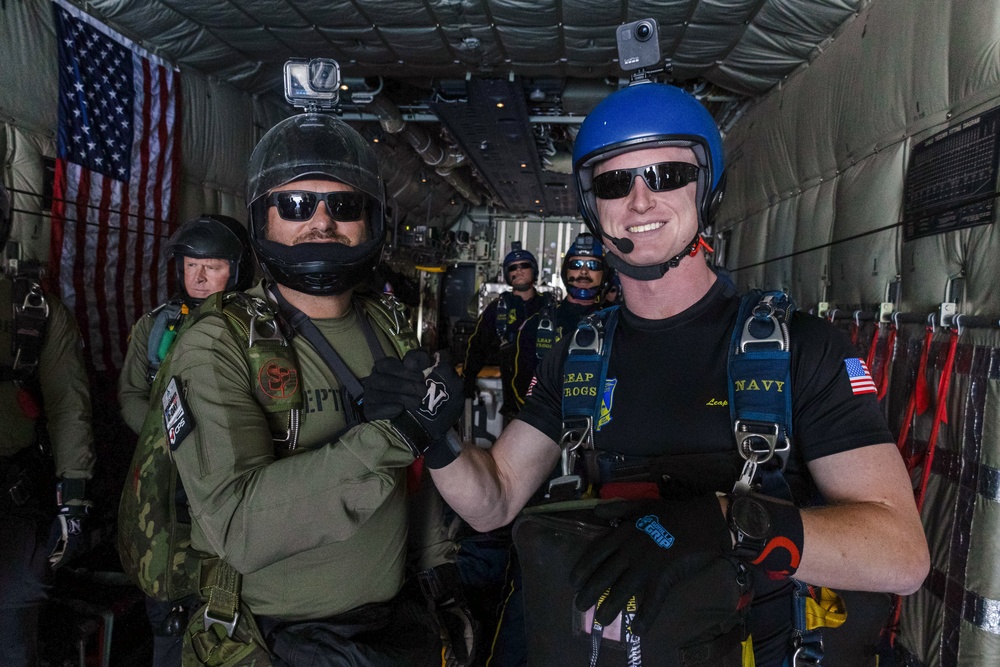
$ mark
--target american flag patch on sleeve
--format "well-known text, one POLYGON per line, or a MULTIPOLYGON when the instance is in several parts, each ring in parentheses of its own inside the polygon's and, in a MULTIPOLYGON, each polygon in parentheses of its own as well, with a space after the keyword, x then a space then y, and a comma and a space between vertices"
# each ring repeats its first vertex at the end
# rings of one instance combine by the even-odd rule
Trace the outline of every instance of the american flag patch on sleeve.
POLYGON ((528 388, 526 392, 526 396, 531 396, 534 388, 537 383, 537 375, 534 375, 531 380, 528 388))
POLYGON ((877 393, 877 388, 873 380, 869 370, 865 362, 858 358, 849 358, 845 360, 845 364, 851 386, 852 392, 856 395, 871 393, 877 393))

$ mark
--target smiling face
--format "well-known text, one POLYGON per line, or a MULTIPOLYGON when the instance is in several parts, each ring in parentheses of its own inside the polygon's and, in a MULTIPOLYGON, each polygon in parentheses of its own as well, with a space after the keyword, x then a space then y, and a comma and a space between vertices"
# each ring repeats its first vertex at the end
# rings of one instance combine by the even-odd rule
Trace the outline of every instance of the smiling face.
MULTIPOLYGON (((300 222, 283 219, 275 206, 270 206, 267 211, 268 218, 265 233, 267 240, 291 246, 303 243, 339 243, 349 246, 355 246, 368 239, 367 224, 364 217, 347 222, 335 220, 330 216, 326 201, 319 201, 312 216, 308 220, 300 222)), ((318 193, 341 192, 354 192, 356 188, 339 182, 322 179, 302 179, 274 188, 270 193, 286 191, 306 191, 318 193)))
MULTIPOLYGON (((661 263, 680 253, 693 239, 698 230, 698 208, 696 202, 697 184, 693 182, 675 190, 652 192, 642 177, 636 177, 628 194, 618 199, 596 199, 596 206, 601 226, 608 235, 631 240, 635 246, 631 253, 623 254, 613 245, 608 248, 630 264, 641 266, 661 263)), ((595 166, 594 176, 617 169, 629 169, 662 162, 683 162, 698 164, 693 151, 688 148, 674 147, 660 147, 636 150, 613 157, 595 166)))

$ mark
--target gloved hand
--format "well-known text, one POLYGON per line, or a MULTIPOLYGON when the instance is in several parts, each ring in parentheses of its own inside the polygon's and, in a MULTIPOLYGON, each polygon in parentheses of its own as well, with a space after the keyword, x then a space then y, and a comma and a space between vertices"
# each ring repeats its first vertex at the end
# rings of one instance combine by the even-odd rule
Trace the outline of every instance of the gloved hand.
MULTIPOLYGON (((664 628, 669 628, 669 635, 674 645, 681 649, 711 642, 730 631, 743 620, 753 598, 753 569, 732 557, 721 557, 713 560, 703 569, 679 582, 671 588, 664 599, 657 622, 664 628)), ((649 619, 643 624, 633 623, 633 630, 640 636, 650 629, 649 619)))
POLYGON ((433 357, 420 348, 407 353, 402 361, 385 359, 379 361, 371 374, 362 383, 365 391, 364 410, 366 419, 389 419, 396 430, 407 443, 416 456, 425 454, 428 467, 442 467, 454 459, 460 445, 454 436, 450 445, 448 435, 451 428, 461 415, 464 405, 461 380, 455 372, 450 356, 446 351, 436 352, 433 357))
POLYGON ((582 612, 594 606, 607 589, 611 590, 595 613, 595 620, 603 625, 611 623, 634 594, 638 607, 632 628, 640 635, 651 626, 672 588, 731 550, 732 536, 716 496, 708 494, 691 500, 680 501, 654 500, 641 503, 608 503, 595 507, 597 517, 617 522, 617 528, 593 543, 574 566, 570 574, 571 584, 578 590, 576 604, 582 612))
POLYGON ((89 511, 89 506, 81 504, 61 505, 51 527, 48 544, 50 549, 49 562, 54 569, 71 560, 79 553, 82 547, 84 532, 84 523, 89 511))
POLYGON ((51 528, 48 542, 49 564, 55 569, 69 561, 83 548, 84 522, 93 504, 86 499, 86 481, 82 479, 63 479, 57 483, 56 491, 58 511, 51 528))

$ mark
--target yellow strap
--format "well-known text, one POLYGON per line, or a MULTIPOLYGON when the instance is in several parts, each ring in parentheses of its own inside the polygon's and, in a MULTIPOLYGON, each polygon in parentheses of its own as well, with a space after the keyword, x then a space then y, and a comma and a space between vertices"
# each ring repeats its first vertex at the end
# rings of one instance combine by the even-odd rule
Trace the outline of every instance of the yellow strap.
POLYGON ((748 635, 746 639, 742 641, 742 667, 755 667, 755 659, 754 655, 752 635, 748 635))
POLYGON ((847 619, 847 613, 846 604, 839 594, 828 588, 823 587, 818 589, 818 595, 806 597, 805 604, 806 626, 808 631, 824 627, 836 628, 842 625, 847 619))

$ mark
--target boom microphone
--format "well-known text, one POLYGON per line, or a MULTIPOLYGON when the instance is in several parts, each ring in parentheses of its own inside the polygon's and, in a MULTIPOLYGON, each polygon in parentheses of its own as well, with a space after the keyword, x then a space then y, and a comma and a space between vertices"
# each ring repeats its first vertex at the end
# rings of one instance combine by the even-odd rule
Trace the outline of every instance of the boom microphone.
POLYGON ((624 238, 618 238, 605 234, 604 236, 610 240, 615 246, 619 250, 623 253, 628 254, 634 250, 634 244, 631 240, 624 238))

